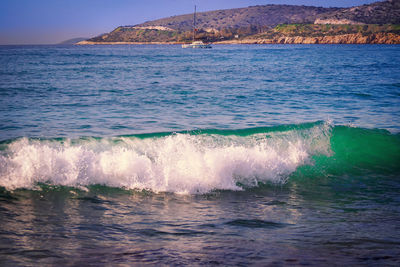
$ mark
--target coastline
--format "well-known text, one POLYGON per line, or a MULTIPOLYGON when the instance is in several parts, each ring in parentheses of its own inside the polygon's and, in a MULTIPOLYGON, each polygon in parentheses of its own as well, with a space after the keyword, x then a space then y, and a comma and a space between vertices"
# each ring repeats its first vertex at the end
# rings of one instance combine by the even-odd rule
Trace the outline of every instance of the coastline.
MULTIPOLYGON (((210 44, 400 44, 400 35, 391 33, 379 33, 367 35, 363 35, 359 33, 354 34, 348 34, 328 36, 315 36, 311 37, 303 36, 281 36, 273 38, 264 38, 252 39, 248 38, 213 42, 210 44)), ((76 45, 150 45, 168 45, 183 44, 183 42, 104 42, 82 41, 75 44, 76 45)))
POLYGON ((384 33, 373 34, 365 36, 359 33, 357 34, 348 34, 329 36, 318 36, 314 37, 296 36, 283 36, 271 39, 253 39, 231 40, 217 42, 214 44, 400 44, 400 35, 398 35, 391 33, 384 34, 384 33))
POLYGON ((171 45, 176 44, 184 44, 181 42, 100 42, 86 41, 82 41, 75 44, 76 45, 124 45, 128 44, 133 45, 146 45, 153 44, 155 45, 164 44, 162 45, 167 44, 171 45))

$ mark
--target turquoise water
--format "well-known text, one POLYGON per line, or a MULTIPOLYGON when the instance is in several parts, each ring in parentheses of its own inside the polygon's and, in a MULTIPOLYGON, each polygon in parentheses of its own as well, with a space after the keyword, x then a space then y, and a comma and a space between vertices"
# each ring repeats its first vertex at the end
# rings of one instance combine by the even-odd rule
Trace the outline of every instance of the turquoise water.
POLYGON ((121 265, 146 264, 185 265, 398 265, 400 250, 400 133, 400 47, 387 45, 219 45, 210 50, 187 50, 174 45, 157 46, 0 46, 0 265, 121 265))

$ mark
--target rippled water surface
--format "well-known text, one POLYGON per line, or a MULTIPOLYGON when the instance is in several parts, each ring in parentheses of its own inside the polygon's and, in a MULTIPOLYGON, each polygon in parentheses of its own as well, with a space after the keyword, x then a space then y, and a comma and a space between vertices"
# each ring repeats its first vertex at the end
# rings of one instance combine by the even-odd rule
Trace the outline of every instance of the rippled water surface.
POLYGON ((400 262, 400 104, 400 47, 387 45, 220 45, 207 50, 182 49, 178 46, 0 46, 0 266, 27 266, 70 265, 74 266, 185 265, 285 266, 292 265, 333 266, 398 266, 400 262))
POLYGON ((178 46, 118 46, 82 47, 78 46, 58 47, 0 47, 0 139, 5 139, 17 136, 66 137, 85 135, 98 136, 209 128, 243 128, 327 120, 342 124, 352 123, 357 126, 372 128, 383 128, 399 132, 400 93, 399 46, 364 45, 338 46, 279 45, 255 46, 240 45, 236 46, 217 46, 210 50, 192 50, 182 49, 178 46))

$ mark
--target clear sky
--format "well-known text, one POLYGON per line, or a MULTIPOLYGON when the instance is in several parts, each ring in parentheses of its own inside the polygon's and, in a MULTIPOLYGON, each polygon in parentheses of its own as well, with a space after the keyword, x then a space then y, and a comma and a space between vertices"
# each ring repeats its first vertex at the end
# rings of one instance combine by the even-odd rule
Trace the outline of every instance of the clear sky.
POLYGON ((177 15, 192 13, 195 3, 200 11, 245 7, 254 5, 277 4, 308 5, 330 7, 346 7, 371 3, 379 0, 0 0, 0 44, 46 44, 57 43, 67 39, 79 37, 89 38, 112 30, 121 25, 132 25, 155 19, 177 15))

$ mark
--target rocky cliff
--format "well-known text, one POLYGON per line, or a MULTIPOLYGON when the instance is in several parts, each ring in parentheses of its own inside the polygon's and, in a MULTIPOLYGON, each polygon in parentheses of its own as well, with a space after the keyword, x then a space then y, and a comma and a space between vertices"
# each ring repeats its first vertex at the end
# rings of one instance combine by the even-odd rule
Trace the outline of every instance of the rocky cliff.
POLYGON ((327 25, 305 24, 292 24, 290 25, 279 25, 274 28, 259 34, 248 36, 239 41, 246 43, 273 43, 294 44, 298 44, 302 43, 307 44, 400 44, 400 25, 384 25, 368 24, 360 25, 356 24, 348 25, 339 25, 331 24, 327 25))
POLYGON ((230 40, 217 42, 215 43, 219 44, 400 44, 400 35, 391 33, 381 33, 373 34, 366 36, 359 33, 355 34, 347 34, 331 36, 308 37, 300 36, 284 36, 267 39, 261 39, 263 38, 255 39, 230 40))

